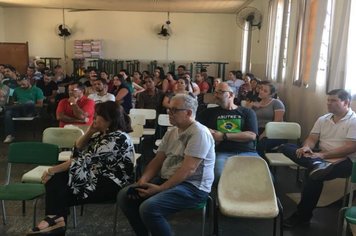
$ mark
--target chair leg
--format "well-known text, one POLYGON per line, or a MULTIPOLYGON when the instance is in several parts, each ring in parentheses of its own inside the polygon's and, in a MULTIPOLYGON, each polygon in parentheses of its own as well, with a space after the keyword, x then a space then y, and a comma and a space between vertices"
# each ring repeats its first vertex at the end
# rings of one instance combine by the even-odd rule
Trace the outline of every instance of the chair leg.
POLYGON ((345 179, 345 184, 344 191, 343 202, 342 206, 345 207, 347 203, 347 192, 349 188, 350 177, 349 177, 345 179))
POLYGON ((22 213, 24 217, 26 213, 26 201, 23 200, 22 203, 22 213))
POLYGON ((219 217, 218 206, 215 202, 213 205, 213 209, 214 213, 213 215, 214 219, 213 217, 214 222, 213 235, 218 236, 219 234, 219 224, 218 226, 219 217))
POLYGON ((204 236, 205 234, 205 223, 206 211, 206 207, 205 205, 202 209, 202 216, 201 231, 201 236, 204 236))
POLYGON ((277 202, 279 210, 280 224, 280 236, 283 236, 283 207, 279 199, 280 198, 277 198, 277 202))
POLYGON ((116 236, 117 228, 116 229, 117 225, 117 221, 119 208, 118 199, 118 194, 117 197, 115 207, 115 212, 113 226, 113 236, 116 236))
POLYGON ((2 211, 3 223, 3 225, 6 225, 6 219, 7 221, 6 216, 5 205, 5 201, 3 200, 1 200, 0 203, 2 211))
POLYGON ((37 197, 34 201, 33 205, 34 209, 33 218, 33 227, 37 226, 36 225, 36 220, 37 206, 38 199, 37 197))
POLYGON ((77 221, 76 212, 76 208, 77 207, 73 206, 73 227, 76 228, 77 226, 77 221))
POLYGON ((207 208, 208 206, 208 213, 207 211, 209 219, 208 228, 208 235, 212 235, 211 229, 211 225, 215 224, 214 223, 213 220, 214 222, 214 201, 212 197, 210 196, 208 196, 208 203, 207 208))
POLYGON ((84 205, 81 205, 81 211, 80 216, 83 216, 84 212, 84 205))
POLYGON ((338 219, 337 232, 337 236, 341 236, 343 235, 344 227, 345 229, 344 224, 344 219, 345 211, 346 211, 348 207, 344 207, 339 210, 338 219))

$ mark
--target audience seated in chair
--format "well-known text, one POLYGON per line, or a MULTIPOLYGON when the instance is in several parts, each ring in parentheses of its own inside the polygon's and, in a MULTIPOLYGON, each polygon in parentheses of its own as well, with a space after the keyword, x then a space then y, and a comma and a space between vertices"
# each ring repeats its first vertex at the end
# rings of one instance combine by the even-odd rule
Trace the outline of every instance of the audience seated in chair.
POLYGON ((72 82, 68 87, 69 98, 65 98, 60 101, 57 108, 56 115, 58 121, 59 119, 59 127, 63 127, 68 124, 79 125, 89 125, 93 122, 94 110, 95 102, 92 100, 87 98, 84 94, 85 87, 79 82, 72 82))
POLYGON ((129 114, 129 112, 132 107, 132 93, 123 75, 122 74, 118 74, 113 77, 113 90, 109 93, 112 93, 115 97, 115 101, 122 106, 127 114, 129 114))
POLYGON ((16 87, 18 87, 18 81, 19 77, 16 70, 13 66, 9 65, 5 65, 4 68, 4 77, 2 81, 3 84, 7 85, 10 89, 10 96, 12 96, 13 92, 16 87))
POLYGON ((196 207, 207 200, 213 180, 213 169, 215 156, 214 149, 214 141, 209 131, 206 127, 195 121, 195 115, 197 107, 197 102, 195 98, 185 94, 179 94, 172 98, 169 112, 170 120, 175 127, 166 133, 158 149, 156 156, 147 166, 142 176, 137 183, 120 191, 118 201, 123 212, 137 235, 168 235, 172 235, 171 228, 167 221, 166 217, 182 210, 196 207))
POLYGON ((94 122, 83 136, 76 141, 74 148, 73 158, 59 165, 50 168, 42 175, 42 182, 45 183, 46 192, 45 205, 45 214, 48 216, 34 228, 29 231, 28 235, 37 235, 43 233, 56 233, 65 231, 65 224, 69 207, 75 205, 108 201, 115 201, 118 191, 133 181, 134 173, 134 168, 133 164, 134 158, 134 148, 129 135, 125 132, 131 132, 131 127, 129 118, 124 112, 121 106, 112 101, 96 104, 96 116, 94 122))
POLYGON ((257 118, 258 122, 258 134, 257 151, 260 156, 264 157, 264 152, 271 152, 272 149, 286 142, 286 140, 278 140, 280 139, 268 140, 265 136, 265 125, 269 122, 282 122, 284 117, 285 109, 283 102, 278 99, 273 98, 276 93, 276 89, 274 85, 268 81, 263 81, 260 83, 259 98, 262 99, 258 102, 253 102, 245 104, 248 108, 250 105, 256 113, 257 118))
MULTIPOLYGON (((162 105, 163 95, 162 91, 158 89, 155 87, 155 83, 152 77, 148 76, 144 78, 145 91, 142 92, 138 94, 136 102, 136 108, 152 109, 156 110, 157 114, 160 114, 162 109, 162 105)), ((149 127, 153 127, 156 125, 154 124, 150 124, 149 127)))
POLYGON ((47 106, 47 111, 50 116, 54 118, 55 118, 56 108, 57 104, 56 102, 58 87, 58 85, 53 81, 54 75, 52 72, 46 72, 43 76, 43 78, 37 82, 36 86, 40 88, 42 91, 45 97, 44 104, 48 105, 47 106))
POLYGON ((1 83, 1 80, 0 82, 0 113, 2 113, 4 111, 5 107, 5 105, 7 105, 9 99, 10 89, 7 85, 1 83))
POLYGON ((14 124, 12 118, 17 117, 28 117, 36 115, 36 108, 41 108, 43 104, 44 97, 41 89, 35 86, 31 86, 30 81, 24 78, 19 81, 19 87, 15 88, 12 98, 5 110, 4 124, 6 137, 3 143, 11 143, 14 139, 14 135, 15 131, 14 124))
POLYGON ((217 182, 223 170, 226 161, 229 157, 237 155, 252 156, 258 156, 255 147, 255 142, 258 131, 256 115, 254 111, 248 108, 238 106, 234 104, 234 100, 235 96, 233 91, 227 83, 223 82, 218 84, 215 93, 216 100, 219 106, 213 108, 209 108, 205 110, 198 115, 198 121, 207 126, 213 136, 216 143, 216 152, 215 177, 217 182))
POLYGON ((100 78, 98 79, 97 79, 93 82, 93 86, 95 90, 95 93, 89 95, 88 98, 93 100, 96 102, 94 103, 99 103, 109 101, 115 101, 115 97, 113 94, 109 93, 108 92, 108 87, 106 79, 100 78))
POLYGON ((327 99, 327 106, 329 113, 320 117, 316 122, 308 137, 304 142, 303 146, 299 148, 296 145, 288 144, 283 145, 281 149, 283 153, 296 163, 307 168, 309 175, 306 180, 296 212, 283 222, 285 227, 291 227, 309 224, 313 215, 313 211, 317 204, 323 187, 323 181, 338 178, 345 178, 350 176, 352 171, 352 160, 356 160, 356 114, 350 109, 351 96, 345 89, 337 89, 329 92, 327 99), (312 151, 318 142, 320 151, 312 151))

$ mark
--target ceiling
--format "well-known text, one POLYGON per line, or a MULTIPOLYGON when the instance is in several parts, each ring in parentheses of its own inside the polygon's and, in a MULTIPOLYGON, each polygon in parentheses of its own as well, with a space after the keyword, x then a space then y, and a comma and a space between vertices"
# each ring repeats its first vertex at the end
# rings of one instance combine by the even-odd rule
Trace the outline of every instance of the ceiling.
POLYGON ((0 0, 0 6, 5 7, 33 7, 38 8, 71 9, 75 11, 86 10, 134 11, 155 12, 176 12, 199 13, 234 13, 239 9, 254 1, 255 0, 0 0))

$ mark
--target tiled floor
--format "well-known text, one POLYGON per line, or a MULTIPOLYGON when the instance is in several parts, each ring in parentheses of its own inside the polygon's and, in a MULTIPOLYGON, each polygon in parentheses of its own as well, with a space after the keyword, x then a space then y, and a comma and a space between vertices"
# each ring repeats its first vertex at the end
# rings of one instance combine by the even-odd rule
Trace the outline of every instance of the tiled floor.
MULTIPOLYGON (((80 217, 78 208, 78 224, 77 228, 73 228, 71 217, 69 217, 67 235, 112 235, 114 205, 102 204, 104 205, 86 205, 84 211, 84 215, 80 217)), ((296 228, 292 230, 284 230, 284 236, 332 236, 336 235, 337 216, 341 203, 336 203, 328 207, 316 209, 311 226, 303 228, 296 228)), ((229 218, 219 215, 219 235, 257 236, 272 235, 272 220, 234 219, 229 218)), ((22 216, 20 202, 12 202, 8 201, 6 205, 8 220, 7 226, 0 224, 0 236, 6 235, 11 236, 23 235, 32 226, 32 202, 27 202, 27 214, 22 216)), ((299 191, 299 187, 295 182, 295 171, 288 168, 279 168, 275 183, 277 194, 280 198, 283 206, 285 216, 289 215, 294 211, 296 207, 295 203, 286 197, 285 193, 299 191)), ((188 211, 177 214, 170 219, 173 229, 175 235, 179 236, 200 235, 200 214, 196 211, 188 211)), ((7 145, 0 143, 0 183, 4 183, 5 179, 7 145)), ((120 212, 118 222, 118 231, 117 235, 127 236, 134 235, 126 219, 120 212)), ((34 139, 30 131, 24 133, 18 134, 17 141, 32 140, 36 140, 40 141, 40 131, 34 139)), ((40 200, 39 205, 38 217, 42 217, 44 213, 43 208, 44 202, 40 200)), ((14 174, 20 175, 29 167, 18 166, 14 174)))

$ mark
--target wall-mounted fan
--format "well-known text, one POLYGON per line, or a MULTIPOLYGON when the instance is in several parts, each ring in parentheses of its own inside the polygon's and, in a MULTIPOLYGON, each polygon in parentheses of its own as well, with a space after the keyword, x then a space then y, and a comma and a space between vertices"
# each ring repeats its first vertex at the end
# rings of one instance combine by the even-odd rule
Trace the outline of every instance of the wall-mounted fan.
POLYGON ((60 24, 57 28, 57 35, 61 37, 65 37, 64 38, 69 36, 71 35, 71 31, 69 27, 68 26, 64 24, 60 24))
POLYGON ((171 36, 172 32, 171 28, 170 27, 170 23, 171 23, 168 19, 165 24, 161 25, 160 31, 156 34, 160 35, 158 36, 164 39, 168 39, 171 36))
POLYGON ((170 25, 171 25, 170 17, 170 13, 168 11, 167 16, 167 21, 157 29, 157 36, 158 34, 159 38, 164 39, 169 39, 172 35, 172 30, 170 25))
POLYGON ((260 29, 262 24, 262 16, 261 12, 257 9, 253 7, 246 7, 244 8, 243 8, 236 13, 236 22, 239 27, 243 30, 251 30, 260 29), (249 27, 246 27, 246 23, 250 23, 247 26, 249 27))

